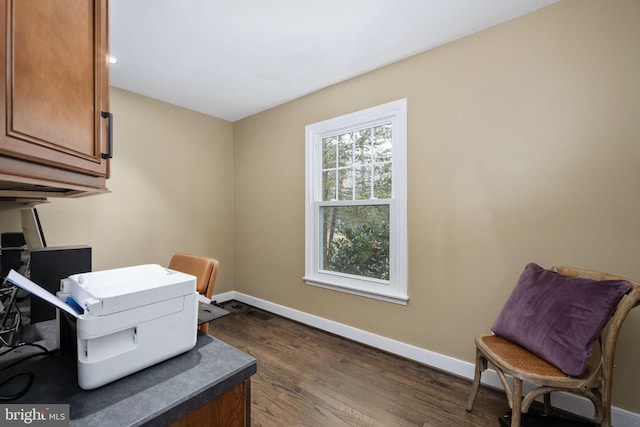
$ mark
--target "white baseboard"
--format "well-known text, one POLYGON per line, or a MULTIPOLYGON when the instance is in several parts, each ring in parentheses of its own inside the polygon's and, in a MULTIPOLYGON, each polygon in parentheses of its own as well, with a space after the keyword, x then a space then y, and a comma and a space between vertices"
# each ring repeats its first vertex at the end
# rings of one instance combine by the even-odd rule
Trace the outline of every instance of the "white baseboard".
MULTIPOLYGON (((214 301, 221 302, 234 300, 331 333, 371 346, 468 379, 473 379, 474 371, 473 364, 395 340, 384 337, 346 325, 241 293, 234 291, 212 296, 214 301)), ((593 407, 590 401, 579 396, 563 393, 555 393, 552 398, 553 405, 566 411, 587 417, 593 417, 593 407)), ((640 427, 640 415, 617 407, 612 407, 612 424, 616 427, 640 427)), ((490 369, 482 374, 482 383, 502 390, 502 385, 496 373, 490 369)))

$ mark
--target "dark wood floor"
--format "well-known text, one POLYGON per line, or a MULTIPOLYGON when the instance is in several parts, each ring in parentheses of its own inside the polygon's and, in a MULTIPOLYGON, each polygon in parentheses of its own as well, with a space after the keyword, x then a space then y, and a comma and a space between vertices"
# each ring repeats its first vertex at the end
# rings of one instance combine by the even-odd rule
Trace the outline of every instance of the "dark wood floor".
POLYGON ((464 409, 469 389, 469 381, 349 340, 234 302, 223 305, 231 313, 210 323, 209 334, 255 357, 258 361, 258 372, 252 378, 252 425, 257 427, 276 426, 382 426, 439 426, 499 426, 498 419, 508 409, 503 393, 481 388, 473 412, 469 413, 464 409))

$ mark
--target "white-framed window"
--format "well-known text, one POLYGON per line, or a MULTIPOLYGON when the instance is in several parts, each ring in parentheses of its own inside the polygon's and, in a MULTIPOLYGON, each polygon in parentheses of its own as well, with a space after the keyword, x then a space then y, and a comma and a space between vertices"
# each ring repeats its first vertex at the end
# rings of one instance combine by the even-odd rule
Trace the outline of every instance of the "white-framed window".
POLYGON ((406 193, 407 99, 402 99, 306 126, 305 249, 305 283, 401 304, 407 303, 407 212, 406 193))

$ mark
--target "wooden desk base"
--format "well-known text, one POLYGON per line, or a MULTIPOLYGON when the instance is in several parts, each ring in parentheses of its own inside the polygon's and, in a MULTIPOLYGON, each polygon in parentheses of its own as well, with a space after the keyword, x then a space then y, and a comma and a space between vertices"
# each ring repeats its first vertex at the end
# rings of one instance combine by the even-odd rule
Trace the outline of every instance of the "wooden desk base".
POLYGON ((169 425, 172 427, 197 427, 201 426, 222 427, 249 427, 251 423, 250 404, 251 406, 250 391, 250 378, 246 380, 185 416, 169 425))

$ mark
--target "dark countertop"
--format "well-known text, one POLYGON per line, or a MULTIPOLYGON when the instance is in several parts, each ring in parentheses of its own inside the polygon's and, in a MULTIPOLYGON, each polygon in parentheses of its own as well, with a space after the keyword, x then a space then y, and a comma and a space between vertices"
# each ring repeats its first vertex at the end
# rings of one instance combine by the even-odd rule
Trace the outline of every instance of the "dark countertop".
MULTIPOLYGON (((114 426, 165 425, 185 415, 247 379, 257 371, 257 363, 254 358, 209 335, 198 332, 196 347, 187 352, 94 390, 84 391, 78 385, 74 357, 60 353, 32 358, 7 371, 0 372, 0 381, 12 372, 29 371, 34 372, 34 382, 29 391, 21 398, 5 403, 46 404, 70 404, 71 426, 114 426)), ((44 322, 38 325, 38 332, 48 339, 37 342, 52 349, 50 335, 55 333, 55 324, 44 322)), ((12 359, 40 351, 30 347, 24 347, 12 353, 12 359)), ((3 355, 0 359, 0 369, 7 364, 8 357, 3 355)), ((5 395, 9 392, 0 387, 0 394, 5 395)))

